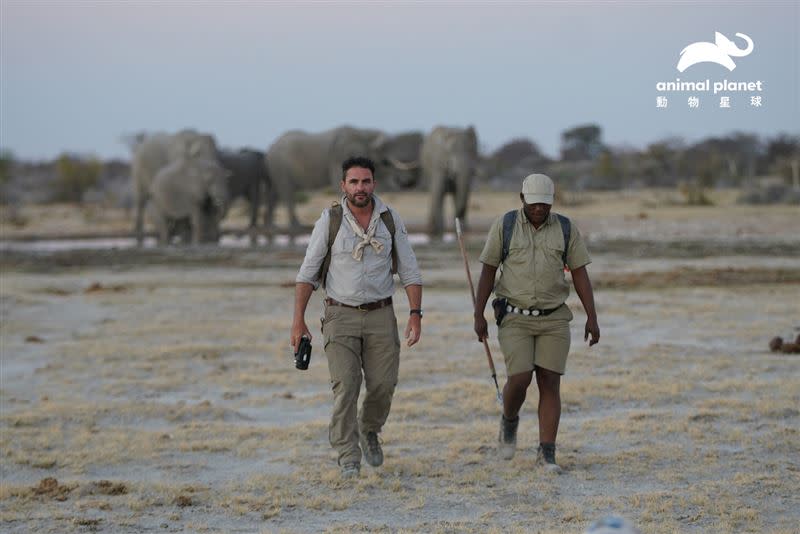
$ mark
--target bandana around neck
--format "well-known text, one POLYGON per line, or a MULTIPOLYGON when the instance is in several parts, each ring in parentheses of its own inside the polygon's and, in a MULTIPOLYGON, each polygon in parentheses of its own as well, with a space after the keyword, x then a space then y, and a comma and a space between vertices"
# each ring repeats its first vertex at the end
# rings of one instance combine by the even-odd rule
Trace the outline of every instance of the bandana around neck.
POLYGON ((374 237, 377 227, 377 218, 372 220, 366 233, 350 213, 346 213, 345 218, 357 237, 361 239, 356 245, 352 252, 352 257, 357 261, 361 261, 363 256, 363 251, 366 246, 371 246, 376 253, 382 252, 384 245, 374 237))

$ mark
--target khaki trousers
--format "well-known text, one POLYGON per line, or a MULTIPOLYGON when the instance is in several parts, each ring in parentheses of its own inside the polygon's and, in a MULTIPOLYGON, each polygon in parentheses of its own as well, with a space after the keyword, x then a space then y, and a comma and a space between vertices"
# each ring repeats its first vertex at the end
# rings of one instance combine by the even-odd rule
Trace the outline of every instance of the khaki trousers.
POLYGON ((324 348, 328 363, 334 399, 333 411, 329 429, 329 438, 331 445, 338 453, 339 465, 349 462, 360 462, 362 454, 359 444, 359 432, 380 432, 388 416, 394 391, 398 380, 400 344, 396 317, 392 306, 369 311, 327 305, 323 325, 324 348), (357 416, 357 405, 363 376, 366 392, 360 412, 357 416))

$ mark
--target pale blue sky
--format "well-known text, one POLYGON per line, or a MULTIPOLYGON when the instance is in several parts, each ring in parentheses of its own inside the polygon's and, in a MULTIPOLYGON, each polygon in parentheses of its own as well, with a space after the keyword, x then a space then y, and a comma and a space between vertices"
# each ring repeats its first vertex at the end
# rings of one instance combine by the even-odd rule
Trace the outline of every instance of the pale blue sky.
POLYGON ((692 140, 742 129, 765 135, 800 132, 800 2, 796 0, 756 2, 489 2, 381 3, 346 2, 319 4, 256 1, 108 2, 96 0, 42 2, 1 0, 0 145, 23 158, 50 158, 63 151, 128 157, 119 135, 128 132, 196 128, 214 133, 222 146, 266 148, 281 132, 296 128, 318 131, 346 123, 396 132, 411 129, 429 130, 436 125, 475 125, 483 147, 491 151, 513 137, 528 136, 555 157, 563 129, 591 121, 602 125, 607 144, 641 146, 671 134, 692 140), (718 97, 702 94, 700 109, 688 109, 687 94, 669 96, 669 108, 656 109, 656 82, 676 79, 763 81, 762 108, 751 107, 748 94, 732 95, 732 109, 720 109, 718 97), (695 41, 713 41, 716 30, 733 39, 736 32, 748 34, 756 44, 752 55, 736 59, 734 72, 714 64, 697 65, 680 74, 675 68, 682 48, 695 41))

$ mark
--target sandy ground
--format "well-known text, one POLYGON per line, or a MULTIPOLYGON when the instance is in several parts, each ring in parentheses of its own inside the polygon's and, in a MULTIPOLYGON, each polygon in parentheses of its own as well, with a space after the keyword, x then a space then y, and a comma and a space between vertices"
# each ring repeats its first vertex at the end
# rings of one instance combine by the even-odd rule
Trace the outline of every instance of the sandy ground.
MULTIPOLYGON (((356 482, 342 482, 326 437, 331 398, 324 355, 318 343, 321 303, 315 294, 306 319, 317 337, 309 371, 295 371, 288 346, 293 278, 303 250, 143 252, 112 256, 102 254, 3 256, 0 290, 0 529, 4 532, 310 532, 314 531, 457 532, 581 532, 594 520, 610 512, 626 516, 647 532, 796 532, 800 519, 800 356, 769 353, 766 342, 774 335, 795 336, 799 327, 800 262, 795 235, 777 231, 797 223, 795 210, 734 217, 727 208, 689 219, 678 208, 662 207, 641 219, 640 204, 619 215, 593 204, 576 207, 572 216, 601 242, 624 238, 633 223, 654 223, 634 239, 658 232, 657 220, 689 239, 705 239, 712 254, 667 254, 683 240, 678 236, 654 253, 636 253, 638 245, 594 252, 590 273, 595 281, 602 340, 592 349, 581 342, 585 316, 574 294, 568 302, 575 314, 572 352, 562 387, 563 411, 559 435, 560 477, 536 467, 535 388, 523 409, 518 455, 509 463, 496 458, 498 411, 482 348, 471 332, 470 299, 457 249, 452 243, 417 248, 426 281, 423 340, 416 348, 403 348, 400 380, 391 416, 382 435, 387 462, 378 470, 366 466, 356 482), (779 248, 771 255, 719 252, 743 228, 752 228, 757 241, 774 240, 779 248), (708 238, 708 227, 722 232, 708 238)), ((401 289, 397 294, 397 317, 406 317, 408 307, 401 289)), ((475 235, 470 247, 475 277, 480 236, 475 235)), ((502 356, 494 336, 491 345, 503 383, 502 356)))

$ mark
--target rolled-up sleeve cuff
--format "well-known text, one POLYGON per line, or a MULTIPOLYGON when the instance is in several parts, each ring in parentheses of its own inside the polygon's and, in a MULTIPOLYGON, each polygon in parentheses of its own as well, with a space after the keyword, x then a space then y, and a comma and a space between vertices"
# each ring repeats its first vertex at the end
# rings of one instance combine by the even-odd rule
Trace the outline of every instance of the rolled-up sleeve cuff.
POLYGON ((296 283, 307 283, 311 285, 312 285, 314 290, 317 290, 320 286, 321 285, 319 280, 311 279, 308 278, 304 276, 298 275, 295 280, 296 283))
POLYGON ((423 282, 421 276, 416 276, 418 277, 412 277, 401 279, 401 282, 404 288, 409 286, 412 285, 418 285, 422 286, 423 282))

